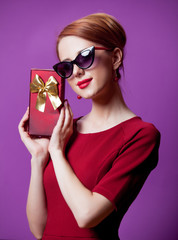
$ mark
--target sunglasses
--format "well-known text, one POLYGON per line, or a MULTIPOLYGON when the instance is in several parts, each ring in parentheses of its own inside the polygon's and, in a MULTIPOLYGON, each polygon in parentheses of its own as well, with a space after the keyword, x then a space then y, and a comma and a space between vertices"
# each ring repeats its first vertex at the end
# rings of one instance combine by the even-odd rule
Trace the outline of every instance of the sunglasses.
POLYGON ((105 50, 110 51, 112 50, 104 47, 98 47, 92 46, 88 48, 81 51, 73 61, 63 61, 58 63, 53 66, 53 68, 57 74, 63 78, 69 78, 73 73, 73 65, 76 64, 79 68, 84 69, 88 69, 93 64, 95 55, 95 50, 105 50))

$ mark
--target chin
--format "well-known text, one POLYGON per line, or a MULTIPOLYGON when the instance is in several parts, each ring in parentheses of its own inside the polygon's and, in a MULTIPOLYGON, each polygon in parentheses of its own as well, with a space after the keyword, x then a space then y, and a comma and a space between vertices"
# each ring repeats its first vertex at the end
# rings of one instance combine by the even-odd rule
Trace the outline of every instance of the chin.
POLYGON ((83 98, 87 99, 91 99, 97 94, 91 91, 88 91, 88 92, 81 94, 82 95, 78 94, 83 98))
POLYGON ((101 86, 100 89, 98 86, 97 90, 95 87, 95 89, 91 88, 93 89, 87 89, 89 90, 85 89, 88 90, 82 93, 84 94, 79 94, 82 98, 89 99, 94 99, 99 97, 103 97, 102 96, 105 91, 104 92, 105 86, 101 86))
POLYGON ((104 85, 103 87, 102 87, 95 92, 92 93, 90 97, 92 99, 100 99, 104 98, 108 95, 108 91, 105 87, 104 85))

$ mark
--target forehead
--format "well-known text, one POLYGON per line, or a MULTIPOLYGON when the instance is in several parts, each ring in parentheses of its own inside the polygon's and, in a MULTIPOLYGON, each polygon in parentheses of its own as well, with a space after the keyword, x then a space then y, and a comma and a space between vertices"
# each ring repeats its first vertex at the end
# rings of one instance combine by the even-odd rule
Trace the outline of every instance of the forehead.
POLYGON ((66 36, 68 37, 63 37, 60 41, 58 45, 58 49, 60 60, 62 61, 67 58, 73 60, 79 52, 86 48, 90 47, 94 45, 96 46, 96 44, 92 42, 79 37, 73 36, 66 36))

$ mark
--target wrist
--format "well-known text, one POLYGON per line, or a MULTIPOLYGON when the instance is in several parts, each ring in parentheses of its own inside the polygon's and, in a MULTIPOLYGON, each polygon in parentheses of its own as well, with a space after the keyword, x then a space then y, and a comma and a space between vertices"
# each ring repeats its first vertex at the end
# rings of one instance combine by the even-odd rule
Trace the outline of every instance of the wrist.
POLYGON ((33 169, 37 169, 39 171, 43 171, 45 167, 45 163, 47 162, 46 158, 38 157, 33 157, 32 155, 31 162, 31 168, 33 169))
POLYGON ((60 149, 56 149, 58 150, 54 150, 50 152, 51 159, 54 161, 57 160, 58 161, 60 159, 65 159, 65 157, 64 152, 60 149))

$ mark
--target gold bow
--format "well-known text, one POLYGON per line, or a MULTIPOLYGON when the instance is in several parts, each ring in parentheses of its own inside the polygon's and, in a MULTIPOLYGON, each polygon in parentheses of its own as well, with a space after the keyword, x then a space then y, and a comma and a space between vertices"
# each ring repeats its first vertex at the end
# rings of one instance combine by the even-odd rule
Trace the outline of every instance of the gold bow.
POLYGON ((43 81, 38 74, 36 74, 32 82, 31 84, 30 82, 30 89, 31 93, 35 93, 38 92, 36 105, 36 109, 42 112, 44 112, 46 101, 46 93, 47 93, 54 109, 55 111, 62 103, 58 95, 58 90, 57 86, 58 82, 56 80, 53 76, 50 76, 50 77, 46 83, 45 85, 43 81))

